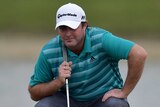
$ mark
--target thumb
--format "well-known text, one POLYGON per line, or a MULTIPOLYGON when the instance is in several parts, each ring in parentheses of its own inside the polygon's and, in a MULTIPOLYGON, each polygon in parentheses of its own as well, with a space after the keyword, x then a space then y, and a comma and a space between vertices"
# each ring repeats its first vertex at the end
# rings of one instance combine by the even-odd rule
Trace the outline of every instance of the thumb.
POLYGON ((106 101, 109 97, 112 97, 110 96, 106 93, 105 93, 102 99, 102 102, 106 101))
POLYGON ((70 67, 72 65, 72 61, 70 61, 69 64, 70 67))

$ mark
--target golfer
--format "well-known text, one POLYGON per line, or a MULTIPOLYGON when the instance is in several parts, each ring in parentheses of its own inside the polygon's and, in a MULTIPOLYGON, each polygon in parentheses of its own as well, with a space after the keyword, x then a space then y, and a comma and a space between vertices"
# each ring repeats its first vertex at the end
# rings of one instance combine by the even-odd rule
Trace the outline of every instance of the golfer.
POLYGON ((110 32, 100 28, 96 27, 89 27, 84 10, 79 6, 73 3, 69 3, 60 7, 57 12, 56 17, 56 24, 55 28, 59 34, 53 38, 47 43, 43 47, 37 60, 34 71, 29 84, 29 91, 32 99, 39 102, 34 107, 67 107, 67 101, 65 79, 68 78, 69 92, 69 97, 70 107, 129 107, 129 104, 127 100, 128 95, 130 94, 135 87, 141 76, 143 71, 144 65, 147 55, 146 51, 139 45, 133 42, 116 36, 110 32), (128 68, 127 67, 128 73, 124 83, 120 74, 118 62, 123 59, 127 60, 128 68), (64 61, 63 52, 62 41, 66 48, 68 61, 64 61))

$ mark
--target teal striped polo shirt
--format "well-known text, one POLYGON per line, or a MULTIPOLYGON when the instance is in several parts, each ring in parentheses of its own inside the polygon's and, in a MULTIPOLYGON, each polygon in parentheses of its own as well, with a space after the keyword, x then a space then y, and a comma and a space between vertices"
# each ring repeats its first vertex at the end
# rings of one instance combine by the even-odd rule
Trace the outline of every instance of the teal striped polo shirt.
MULTIPOLYGON (((71 68, 72 66, 71 76, 69 79, 69 87, 70 97, 71 97, 78 101, 88 101, 99 98, 100 97, 105 93, 110 90, 116 88, 122 88, 123 84, 123 80, 122 79, 119 71, 118 64, 119 60, 123 59, 127 59, 130 51, 134 44, 133 42, 118 37, 107 31, 100 28, 94 27, 88 27, 86 30, 86 34, 85 38, 84 47, 79 56, 68 49, 67 48, 68 54, 68 60, 73 62, 71 68)), ((58 77, 58 68, 63 61, 62 46, 62 41, 59 35, 56 36, 56 37, 52 39, 46 44, 44 46, 42 49, 38 59, 35 66, 34 73, 31 77, 30 83, 30 87, 41 83, 49 82, 58 77)), ((65 93, 65 86, 58 91, 64 91, 65 93)))

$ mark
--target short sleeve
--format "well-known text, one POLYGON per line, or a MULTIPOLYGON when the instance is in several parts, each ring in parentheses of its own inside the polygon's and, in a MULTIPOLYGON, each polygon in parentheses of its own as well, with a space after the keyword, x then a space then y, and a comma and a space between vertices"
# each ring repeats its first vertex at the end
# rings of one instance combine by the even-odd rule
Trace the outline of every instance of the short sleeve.
POLYGON ((105 33, 102 37, 102 46, 107 53, 108 54, 112 57, 118 60, 123 59, 128 59, 128 56, 131 49, 134 45, 135 43, 131 41, 115 36, 111 33, 107 33, 109 32, 105 33))
POLYGON ((30 84, 30 86, 32 86, 42 83, 48 82, 52 80, 53 78, 53 74, 51 70, 51 67, 42 51, 41 52, 37 61, 34 69, 34 73, 31 77, 30 84))

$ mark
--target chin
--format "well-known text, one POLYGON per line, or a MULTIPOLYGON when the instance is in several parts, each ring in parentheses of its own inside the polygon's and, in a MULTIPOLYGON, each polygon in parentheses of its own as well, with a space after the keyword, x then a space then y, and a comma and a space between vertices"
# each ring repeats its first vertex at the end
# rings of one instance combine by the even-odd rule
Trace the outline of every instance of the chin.
POLYGON ((66 46, 69 47, 73 47, 76 46, 72 43, 68 43, 67 41, 66 46))

